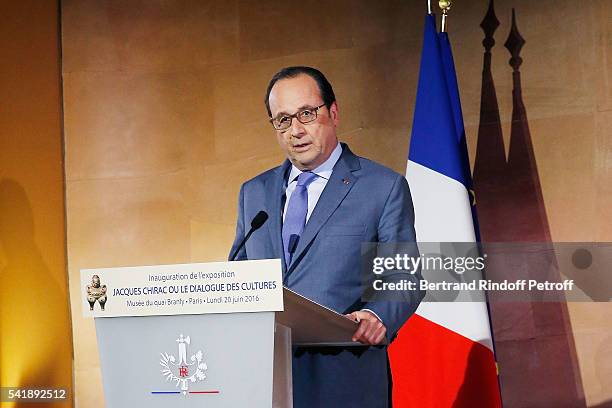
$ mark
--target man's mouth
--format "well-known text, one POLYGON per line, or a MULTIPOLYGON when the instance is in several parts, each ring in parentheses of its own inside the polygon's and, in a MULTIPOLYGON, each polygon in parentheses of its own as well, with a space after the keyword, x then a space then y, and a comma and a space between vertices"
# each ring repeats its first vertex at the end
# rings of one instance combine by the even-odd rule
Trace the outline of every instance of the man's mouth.
POLYGON ((294 145, 293 147, 294 151, 299 152, 305 151, 306 149, 307 151, 311 144, 312 143, 305 142, 307 143, 302 143, 294 145))

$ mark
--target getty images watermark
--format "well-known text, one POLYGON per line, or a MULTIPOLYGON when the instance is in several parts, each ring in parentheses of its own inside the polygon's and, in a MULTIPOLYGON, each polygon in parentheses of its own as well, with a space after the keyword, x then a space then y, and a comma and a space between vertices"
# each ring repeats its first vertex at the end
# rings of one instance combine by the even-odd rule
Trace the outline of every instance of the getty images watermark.
POLYGON ((381 300, 408 300, 413 292, 426 292, 424 302, 462 302, 479 301, 500 302, 542 302, 589 301, 608 302, 612 297, 612 243, 417 243, 366 243, 362 245, 362 284, 364 301, 381 300))

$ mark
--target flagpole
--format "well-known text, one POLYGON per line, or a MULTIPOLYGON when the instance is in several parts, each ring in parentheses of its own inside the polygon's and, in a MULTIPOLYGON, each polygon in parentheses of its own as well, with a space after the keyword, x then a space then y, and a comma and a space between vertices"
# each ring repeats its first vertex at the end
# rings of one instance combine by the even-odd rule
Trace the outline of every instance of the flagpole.
POLYGON ((448 12, 451 8, 452 2, 451 0, 440 0, 439 2, 439 6, 442 10, 441 32, 447 32, 447 22, 448 12))
POLYGON ((431 0, 428 0, 427 2, 428 10, 428 14, 431 15, 432 13, 432 11, 431 0))

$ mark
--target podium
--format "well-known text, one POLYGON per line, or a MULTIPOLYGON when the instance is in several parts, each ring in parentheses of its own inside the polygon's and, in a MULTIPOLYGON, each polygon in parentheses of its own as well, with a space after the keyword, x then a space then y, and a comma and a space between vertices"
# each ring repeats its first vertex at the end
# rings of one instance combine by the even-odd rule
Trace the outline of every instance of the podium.
MULTIPOLYGON (((137 316, 95 317, 95 323, 106 406, 115 408, 141 406, 154 407, 226 407, 281 408, 292 407, 292 346, 337 346, 358 345, 350 340, 357 327, 357 323, 282 286, 278 275, 279 293, 282 287, 282 310, 210 313, 205 311, 199 314, 166 313, 137 316)), ((105 281, 104 270, 82 270, 82 286, 94 274, 105 281)), ((190 264, 173 266, 182 268, 212 264, 190 264)), ((111 302, 116 300, 108 297, 105 301, 107 311, 111 302)), ((121 269, 133 269, 122 273, 129 274, 136 268, 115 268, 114 273, 121 269)), ((262 261, 241 261, 241 268, 250 263, 262 261)), ((236 262, 214 264, 235 266, 236 262)), ((241 274, 238 280, 254 276, 241 274)), ((214 296, 206 299, 211 301, 221 297, 214 296)), ((95 314, 104 316, 105 311, 99 311, 95 314)), ((237 301, 246 299, 243 294, 237 301)), ((134 299, 130 305, 138 305, 134 299)), ((168 307, 160 303, 157 307, 168 307)))

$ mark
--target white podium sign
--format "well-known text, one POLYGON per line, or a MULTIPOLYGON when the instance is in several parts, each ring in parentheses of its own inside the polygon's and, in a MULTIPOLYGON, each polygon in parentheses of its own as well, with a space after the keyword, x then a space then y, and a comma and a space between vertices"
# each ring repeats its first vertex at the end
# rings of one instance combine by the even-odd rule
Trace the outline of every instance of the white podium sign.
POLYGON ((83 314, 87 317, 108 317, 222 313, 283 311, 283 298, 282 273, 280 259, 251 261, 206 263, 87 269, 81 270, 81 287, 83 314))
POLYGON ((324 346, 359 345, 350 341, 358 323, 282 287, 280 260, 267 260, 95 269, 81 270, 82 305, 86 316, 94 316, 106 406, 114 408, 146 407, 151 408, 215 408, 238 407, 261 408, 289 408, 293 407, 292 380, 292 348, 297 345, 324 346))

